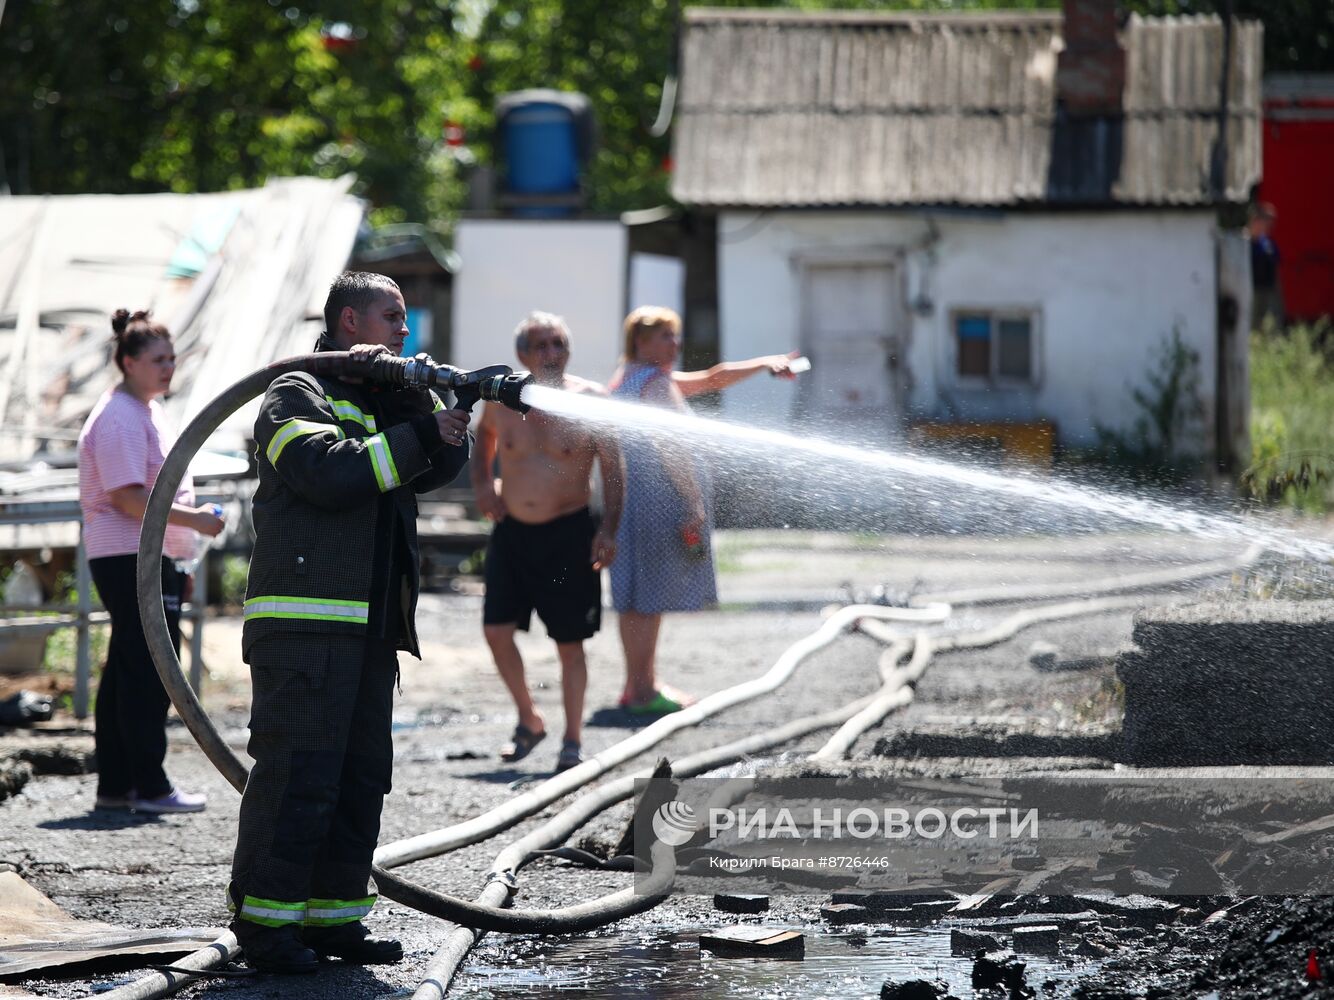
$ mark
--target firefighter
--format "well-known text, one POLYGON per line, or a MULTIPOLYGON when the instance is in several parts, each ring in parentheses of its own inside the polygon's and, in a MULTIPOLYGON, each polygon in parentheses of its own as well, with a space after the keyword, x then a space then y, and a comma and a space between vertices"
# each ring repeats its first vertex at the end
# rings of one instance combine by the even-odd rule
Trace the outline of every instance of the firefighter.
MULTIPOLYGON (((259 482, 252 506, 256 540, 249 572, 243 630, 243 655, 251 670, 253 693, 249 749, 254 762, 243 796, 229 894, 235 933, 251 967, 281 973, 313 972, 320 956, 368 964, 400 961, 400 942, 371 936, 362 921, 376 901, 367 885, 384 795, 390 790, 392 697, 400 648, 420 658, 413 618, 419 589, 415 494, 439 488, 454 479, 469 457, 468 413, 448 408, 429 390, 381 388, 353 380, 290 373, 273 381, 263 400, 255 428, 259 482)), ((408 333, 403 296, 395 283, 382 275, 346 271, 331 286, 324 312, 326 330, 316 350, 348 351, 363 361, 384 350, 399 354, 408 333)))

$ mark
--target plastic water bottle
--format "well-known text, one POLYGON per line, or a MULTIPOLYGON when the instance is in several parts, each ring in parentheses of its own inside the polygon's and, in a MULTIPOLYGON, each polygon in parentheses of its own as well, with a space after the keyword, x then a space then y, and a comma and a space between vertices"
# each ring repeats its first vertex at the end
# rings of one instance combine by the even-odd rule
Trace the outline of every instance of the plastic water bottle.
MULTIPOLYGON (((787 372, 793 375, 800 374, 811 370, 812 365, 810 359, 804 355, 790 360, 787 362, 787 372)), ((771 374, 777 374, 772 371, 771 374)))
MULTIPOLYGON (((183 560, 179 563, 179 569, 187 575, 193 575, 213 541, 213 539, 201 533, 196 533, 194 544, 194 553, 190 558, 183 560)), ((215 517, 221 518, 225 509, 219 504, 211 503, 206 506, 215 517)))

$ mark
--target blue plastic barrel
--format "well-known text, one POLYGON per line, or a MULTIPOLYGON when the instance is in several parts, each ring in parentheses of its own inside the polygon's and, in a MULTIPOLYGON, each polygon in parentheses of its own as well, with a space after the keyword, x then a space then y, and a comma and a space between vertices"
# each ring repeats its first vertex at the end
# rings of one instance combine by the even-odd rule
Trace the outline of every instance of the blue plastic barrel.
MULTIPOLYGON (((497 102, 497 123, 505 168, 505 192, 518 196, 577 196, 580 192, 581 171, 590 151, 592 138, 591 110, 587 98, 582 94, 545 89, 532 89, 503 95, 497 102)), ((568 205, 530 206, 515 209, 515 215, 531 217, 567 216, 576 213, 579 204, 575 201, 568 205)))
POLYGON ((577 149, 575 117, 567 107, 550 103, 533 103, 514 109, 507 114, 502 125, 509 190, 516 194, 560 194, 577 192, 579 187, 579 160, 577 149))

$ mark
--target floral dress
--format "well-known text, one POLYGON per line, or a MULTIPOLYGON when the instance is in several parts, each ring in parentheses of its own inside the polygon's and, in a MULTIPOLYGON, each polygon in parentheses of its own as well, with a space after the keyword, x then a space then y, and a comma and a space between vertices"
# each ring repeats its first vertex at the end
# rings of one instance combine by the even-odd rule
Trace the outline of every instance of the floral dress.
MULTIPOLYGON (((647 614, 699 610, 717 603, 708 484, 697 464, 695 474, 705 501, 706 521, 701 533, 704 551, 693 554, 682 539, 681 526, 687 515, 687 505, 664 468, 662 456, 650 437, 628 434, 621 441, 627 471, 624 509, 617 536, 617 556, 610 568, 613 602, 616 612, 632 611, 647 614)), ((611 392, 613 398, 660 406, 643 398, 656 379, 671 377, 655 365, 628 363, 611 392)))

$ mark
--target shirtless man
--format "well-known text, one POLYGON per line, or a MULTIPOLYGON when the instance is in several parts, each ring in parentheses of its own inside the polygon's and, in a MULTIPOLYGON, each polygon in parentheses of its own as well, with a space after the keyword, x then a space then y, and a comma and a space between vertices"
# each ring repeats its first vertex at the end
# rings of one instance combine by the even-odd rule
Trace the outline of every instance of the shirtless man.
MULTIPOLYGON (((522 658, 515 641, 516 629, 526 630, 535 609, 556 645, 562 673, 565 733, 555 770, 562 771, 581 763, 582 716, 587 679, 583 641, 597 632, 601 622, 600 570, 612 563, 623 498, 623 462, 615 440, 535 410, 523 416, 497 405, 487 405, 478 426, 470 475, 479 509, 496 523, 486 552, 484 633, 499 672, 518 709, 518 722, 511 741, 500 751, 503 761, 520 761, 546 735, 545 721, 534 705, 526 683, 522 658), (603 516, 600 526, 589 512, 593 458, 599 461, 603 483, 603 516), (497 452, 500 460, 500 478, 491 478, 497 452)), ((562 317, 535 311, 517 327, 515 338, 517 358, 541 384, 577 393, 606 394, 600 385, 564 373, 569 359, 569 331, 562 317)))

